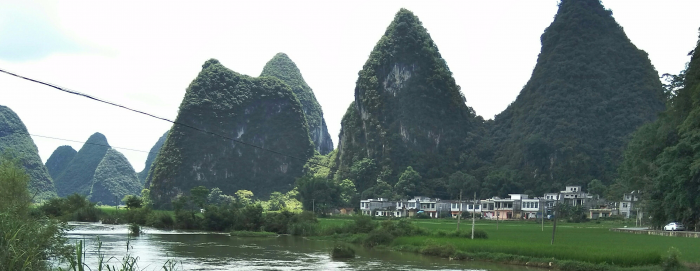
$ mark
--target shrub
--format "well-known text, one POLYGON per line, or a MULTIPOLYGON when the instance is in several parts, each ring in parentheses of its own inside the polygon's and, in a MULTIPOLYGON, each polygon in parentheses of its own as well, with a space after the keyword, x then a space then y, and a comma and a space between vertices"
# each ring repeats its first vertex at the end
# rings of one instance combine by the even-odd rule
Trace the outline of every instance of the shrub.
POLYGON ((302 222, 299 222, 289 225, 289 233, 295 236, 312 236, 317 235, 318 231, 318 224, 312 222, 306 221, 302 222))
POLYGON ((681 270, 682 265, 681 264, 678 258, 680 253, 675 247, 670 247, 672 248, 669 248, 667 257, 664 258, 662 262, 662 266, 664 271, 670 271, 681 270))
POLYGON ((425 255, 435 256, 447 258, 451 256, 455 253, 455 247, 449 244, 437 245, 439 244, 427 244, 420 252, 425 255))
POLYGON ((264 227, 265 231, 274 232, 280 234, 284 234, 288 233, 288 226, 292 217, 295 215, 287 210, 282 210, 284 211, 276 213, 274 212, 269 212, 265 214, 264 219, 264 227))
POLYGON ((371 231, 364 240, 363 243, 364 246, 369 248, 374 247, 380 245, 388 245, 393 241, 394 237, 391 233, 383 229, 376 229, 372 231, 371 231))
POLYGON ((133 223, 128 226, 129 231, 129 234, 132 236, 138 236, 142 233, 141 228, 140 226, 134 223, 133 223))
POLYGON ((337 245, 335 246, 334 246, 330 253, 331 258, 335 259, 348 258, 354 258, 355 256, 355 252, 351 247, 344 245, 337 245))
POLYGON ((164 228, 171 229, 174 227, 175 223, 173 217, 169 214, 165 212, 153 211, 147 216, 146 223, 145 225, 150 227, 159 228, 164 228))
POLYGON ((359 216, 355 216, 353 220, 352 226, 350 228, 351 233, 369 233, 377 227, 376 222, 374 222, 370 216, 366 216, 363 215, 359 216))

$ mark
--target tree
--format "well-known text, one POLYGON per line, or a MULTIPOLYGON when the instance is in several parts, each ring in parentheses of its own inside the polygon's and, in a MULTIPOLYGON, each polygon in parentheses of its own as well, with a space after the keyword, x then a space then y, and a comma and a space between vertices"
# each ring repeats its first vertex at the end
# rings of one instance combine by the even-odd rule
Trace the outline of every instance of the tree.
POLYGON ((128 209, 132 210, 134 209, 141 208, 143 205, 143 201, 140 197, 132 195, 126 195, 122 200, 122 202, 124 202, 128 209))
POLYGON ((355 185, 351 180, 347 179, 346 179, 339 182, 338 185, 340 189, 340 202, 339 200, 340 205, 346 207, 353 206, 353 204, 352 203, 357 196, 357 191, 355 185))
POLYGON ((22 216, 28 213, 31 202, 31 197, 28 190, 29 176, 20 165, 19 160, 11 158, 7 155, 2 155, 0 158, 0 188, 0 212, 6 212, 17 215, 22 216))
POLYGON ((286 207, 286 199, 285 195, 279 192, 272 192, 270 196, 269 203, 269 210, 273 211, 277 211, 282 209, 286 207))
POLYGON ((479 192, 480 188, 480 184, 475 177, 469 174, 464 173, 460 171, 458 171, 450 175, 449 180, 449 189, 451 194, 453 198, 457 198, 460 192, 467 194, 464 195, 470 195, 475 192, 479 192))
POLYGON ((254 196, 253 192, 248 190, 239 190, 235 192, 235 196, 237 200, 241 205, 246 206, 252 204, 253 200, 252 199, 254 196))
POLYGON ((191 198, 191 199, 195 205, 202 209, 204 208, 207 202, 207 198, 209 194, 209 189, 208 189, 204 186, 199 186, 195 187, 190 190, 191 198))
POLYGON ((308 175, 306 175, 296 180, 296 184, 298 191, 298 197, 302 204, 304 210, 314 211, 323 213, 327 212, 330 208, 337 207, 340 199, 340 187, 335 183, 324 178, 308 175))
POLYGON ((409 165, 404 172, 400 175, 399 180, 396 184, 394 188, 395 193, 400 197, 412 197, 418 195, 420 188, 420 184, 422 179, 421 175, 417 172, 409 165))
POLYGON ((374 160, 366 158, 356 162, 351 166, 350 170, 351 178, 354 179, 357 189, 362 191, 367 189, 373 186, 377 179, 377 166, 374 160))
POLYGON ((150 190, 148 189, 142 189, 141 194, 141 198, 144 207, 152 207, 152 202, 150 196, 150 190))
MULTIPOLYGON (((465 173, 458 171, 449 176, 449 185, 453 195, 459 194, 459 201, 460 207, 462 204, 462 196, 464 192, 467 192, 467 196, 471 193, 476 193, 479 189, 479 184, 475 177, 471 175, 465 173)), ((461 209, 458 215, 458 219, 457 230, 459 230, 461 219, 462 211, 461 209)), ((472 229, 472 240, 473 238, 473 227, 472 229)))
POLYGON ((589 194, 599 196, 597 197, 603 196, 607 189, 606 189, 605 185, 601 181, 597 179, 594 179, 589 182, 587 187, 589 194))

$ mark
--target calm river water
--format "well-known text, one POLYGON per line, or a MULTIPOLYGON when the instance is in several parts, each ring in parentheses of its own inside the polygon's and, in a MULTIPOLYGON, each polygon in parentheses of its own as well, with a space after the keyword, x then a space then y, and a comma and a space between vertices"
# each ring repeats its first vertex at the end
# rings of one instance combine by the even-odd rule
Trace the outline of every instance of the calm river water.
MULTIPOLYGON (((84 240, 87 245, 86 262, 91 266, 95 266, 97 261, 97 237, 102 243, 101 251, 106 259, 113 257, 120 259, 127 253, 127 240, 129 244, 129 253, 138 259, 139 270, 162 270, 161 266, 169 259, 175 260, 178 264, 177 270, 479 270, 504 271, 537 270, 532 268, 476 262, 454 261, 410 253, 368 250, 356 246, 357 258, 348 260, 331 260, 328 254, 334 243, 330 241, 318 241, 285 235, 274 238, 239 238, 221 234, 202 232, 165 231, 143 227, 145 234, 129 239, 125 225, 105 225, 93 223, 71 223, 75 228, 67 233, 70 241, 84 240)), ((112 259, 109 265, 118 265, 118 261, 112 259)))

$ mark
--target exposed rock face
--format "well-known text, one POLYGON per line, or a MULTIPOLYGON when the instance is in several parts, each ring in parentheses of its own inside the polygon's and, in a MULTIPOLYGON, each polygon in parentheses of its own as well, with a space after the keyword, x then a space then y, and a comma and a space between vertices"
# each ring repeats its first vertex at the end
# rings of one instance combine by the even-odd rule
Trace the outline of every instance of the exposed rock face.
POLYGON ((260 76, 271 76, 279 79, 290 87, 301 104, 309 126, 309 134, 318 152, 323 155, 330 153, 333 149, 334 145, 327 129, 321 106, 317 101, 312 90, 304 80, 300 71, 294 62, 285 53, 278 53, 265 66, 260 76))
POLYGON ((77 153, 71 146, 64 145, 59 147, 54 151, 45 164, 51 177, 54 179, 56 179, 60 173, 61 173, 66 169, 77 153))
POLYGON ((120 204, 123 197, 127 195, 139 195, 143 187, 136 174, 133 168, 125 157, 119 152, 113 149, 109 149, 104 157, 96 169, 93 179, 93 183, 90 195, 90 200, 94 202, 101 202, 104 204, 120 204))
POLYGON ((646 53, 633 45, 612 16, 612 12, 604 8, 598 0, 562 0, 556 17, 541 37, 542 49, 532 76, 515 101, 503 112, 496 116, 492 135, 498 147, 498 164, 515 170, 524 189, 535 189, 537 193, 548 191, 559 191, 564 185, 573 184, 585 185, 594 178, 609 184, 614 177, 624 147, 631 133, 642 124, 654 120, 659 112, 664 109, 663 94, 659 78, 646 53))
POLYGON ((30 178, 29 187, 30 192, 34 197, 34 201, 42 201, 56 196, 56 190, 53 182, 46 168, 39 157, 37 148, 29 134, 26 127, 17 114, 8 107, 0 105, 0 152, 18 159, 30 178))
POLYGON ((64 197, 76 193, 87 196, 89 195, 92 188, 93 178, 95 171, 110 147, 105 136, 100 133, 96 133, 90 136, 90 137, 78 152, 64 171, 59 174, 55 181, 56 188, 59 196, 64 197))
POLYGON ((158 140, 154 146, 151 149, 147 157, 143 171, 142 171, 138 173, 138 177, 141 183, 145 183, 153 163, 164 143, 167 138, 169 131, 166 131, 158 140))
MULTIPOLYGON (((371 159, 377 163, 377 170, 374 174, 390 184, 396 183, 397 176, 410 165, 427 179, 444 177, 455 171, 462 142, 468 133, 483 122, 468 106, 445 61, 419 19, 410 11, 401 9, 373 50, 359 74, 355 90, 355 101, 351 104, 343 118, 337 157, 338 173, 344 179, 353 165, 364 159, 371 159)), ((367 178, 370 183, 356 183, 359 192, 374 185, 376 178, 367 178)))
POLYGON ((271 77, 252 78, 227 69, 216 60, 212 59, 206 62, 198 76, 190 85, 180 106, 176 122, 228 137, 237 141, 222 138, 181 125, 174 125, 153 165, 146 184, 151 190, 151 195, 157 205, 169 204, 171 199, 181 193, 188 193, 191 188, 202 185, 209 188, 218 187, 226 194, 232 194, 241 189, 251 190, 255 195, 266 196, 275 191, 287 191, 292 189, 295 179, 301 175, 304 162, 314 154, 314 146, 309 137, 308 126, 301 105, 290 88, 278 79, 271 77), (275 154, 260 148, 275 150, 275 154))

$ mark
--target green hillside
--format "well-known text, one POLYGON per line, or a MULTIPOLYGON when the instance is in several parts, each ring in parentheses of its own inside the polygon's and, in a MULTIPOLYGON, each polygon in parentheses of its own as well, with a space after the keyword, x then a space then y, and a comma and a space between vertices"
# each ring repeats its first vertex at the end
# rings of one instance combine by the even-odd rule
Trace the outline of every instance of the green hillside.
POLYGON ((308 127, 301 105, 289 86, 272 77, 255 78, 239 74, 226 68, 214 59, 205 62, 200 73, 191 83, 180 106, 176 122, 202 129, 207 132, 198 131, 183 125, 174 125, 155 161, 146 184, 156 205, 169 204, 171 199, 181 193, 187 193, 191 188, 202 185, 209 188, 218 187, 225 194, 233 195, 239 189, 251 190, 255 195, 264 197, 275 191, 287 191, 292 189, 295 179, 301 175, 304 162, 314 154, 314 146, 309 138, 308 127), (214 136, 205 132, 221 134, 247 144, 214 136), (246 144, 262 147, 288 156, 269 152, 246 144))
POLYGON ((700 40, 693 52, 689 53, 692 57, 687 69, 679 74, 675 83, 680 83, 678 88, 670 87, 666 89, 668 98, 666 111, 662 113, 657 121, 643 126, 635 132, 626 149, 623 162, 619 171, 620 176, 612 190, 619 196, 635 190, 644 202, 641 208, 651 216, 654 226, 662 226, 671 221, 678 221, 697 230, 700 226, 700 40))
POLYGON ((148 176, 149 172, 156 157, 166 140, 168 135, 169 131, 166 131, 158 140, 155 144, 151 149, 148 155, 146 160, 144 169, 140 172, 138 173, 138 177, 141 183, 145 183, 148 176))
MULTIPOLYGON (((422 188, 417 188, 421 194, 444 196, 445 184, 444 179, 459 168, 470 167, 464 158, 472 151, 468 138, 479 137, 470 134, 483 128, 483 119, 476 116, 473 110, 466 105, 466 100, 455 81, 450 70, 435 44, 419 19, 410 11, 401 8, 374 48, 359 74, 355 89, 355 100, 349 107, 343 118, 336 164, 336 178, 354 180, 358 191, 364 191, 376 185, 379 178, 383 187, 396 185, 401 174, 410 166, 422 176, 422 188)), ((371 196, 369 192, 364 195, 371 196)))
POLYGON ((29 189, 34 201, 40 201, 51 198, 56 196, 56 190, 53 182, 46 168, 39 157, 37 148, 29 134, 25 126, 17 114, 8 107, 0 105, 0 154, 9 155, 18 159, 30 178, 29 185, 29 189))
POLYGON ((532 75, 514 102, 504 111, 495 117, 491 135, 496 151, 495 166, 484 179, 484 185, 496 189, 507 187, 510 193, 528 191, 538 194, 545 192, 559 191, 566 185, 585 185, 594 179, 600 180, 605 184, 610 184, 616 175, 616 170, 622 159, 622 151, 632 132, 643 124, 654 120, 664 107, 664 96, 658 74, 652 65, 646 53, 634 46, 614 18, 610 10, 606 10, 598 0, 562 0, 554 20, 541 37, 542 48, 532 75))
POLYGON ((318 152, 323 155, 330 153, 333 149, 334 145, 327 129, 321 106, 318 103, 312 90, 304 80, 300 71, 294 62, 285 53, 277 53, 265 66, 260 76, 271 76, 279 79, 286 84, 290 86, 292 90, 301 104, 309 126, 309 135, 313 142, 318 152))
POLYGON ((123 154, 113 149, 109 149, 94 173, 92 189, 90 195, 90 200, 94 202, 101 202, 107 204, 115 204, 115 201, 120 204, 122 198, 126 195, 139 195, 143 187, 136 174, 133 168, 123 154))
POLYGON ((76 193, 86 196, 90 194, 95 171, 110 147, 105 136, 100 133, 94 133, 89 138, 62 173, 59 174, 55 181, 57 192, 60 197, 65 197, 71 194, 76 193))
POLYGON ((45 165, 48 170, 48 172, 53 179, 57 178, 68 166, 78 152, 70 146, 65 145, 63 146, 59 146, 51 155, 47 161, 45 165))

